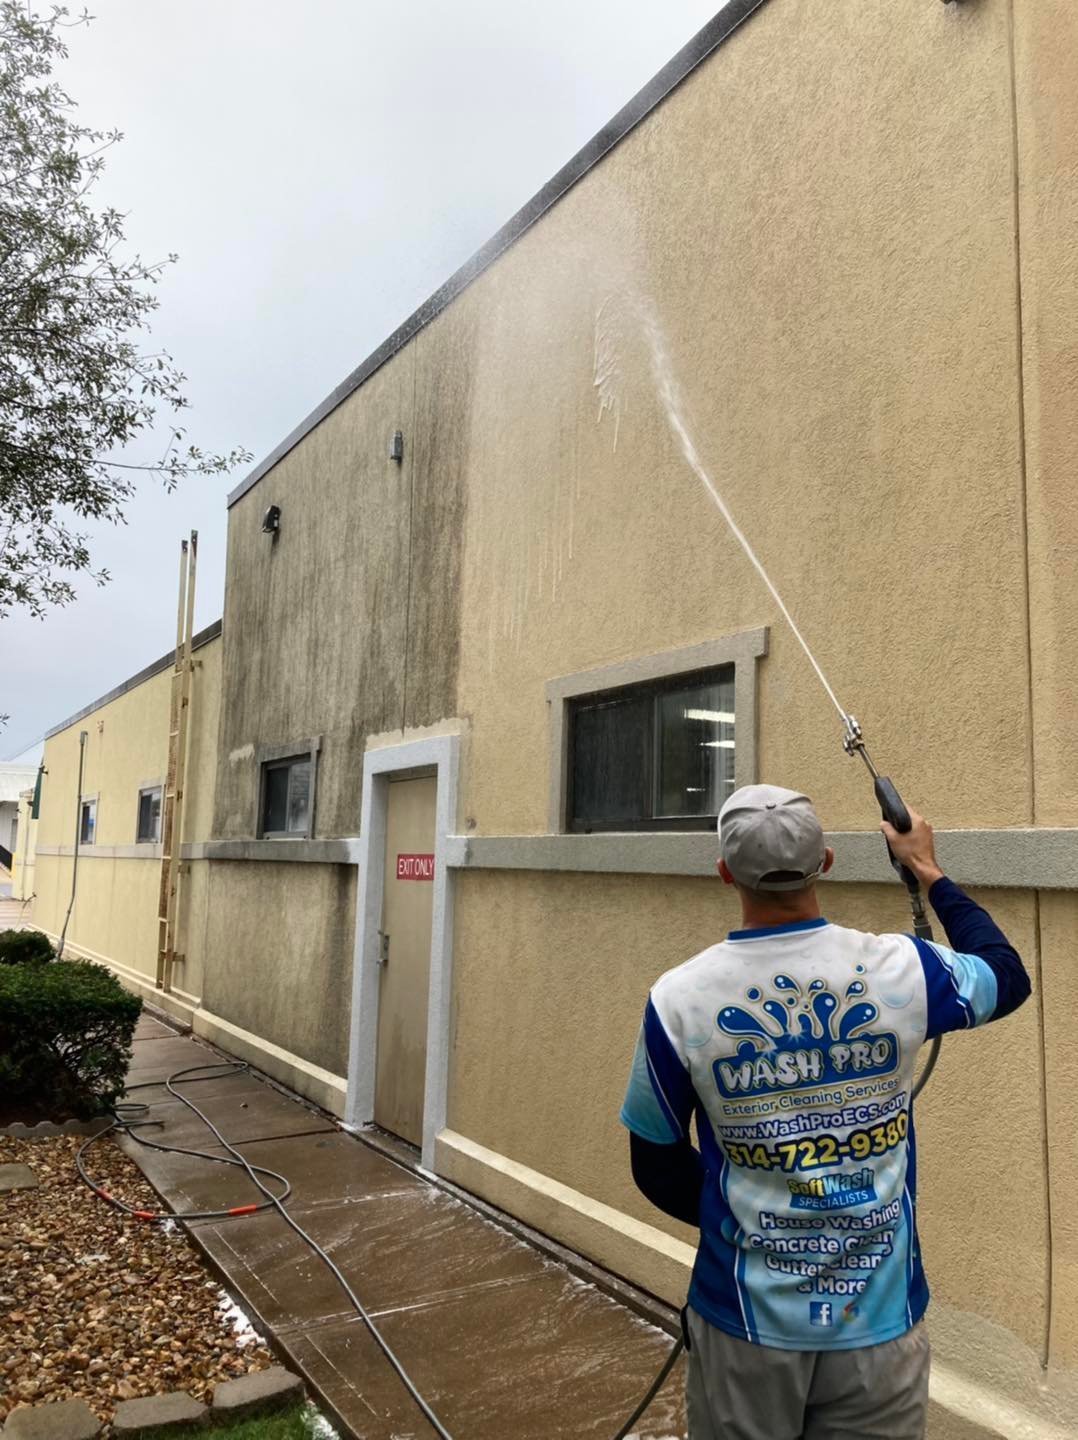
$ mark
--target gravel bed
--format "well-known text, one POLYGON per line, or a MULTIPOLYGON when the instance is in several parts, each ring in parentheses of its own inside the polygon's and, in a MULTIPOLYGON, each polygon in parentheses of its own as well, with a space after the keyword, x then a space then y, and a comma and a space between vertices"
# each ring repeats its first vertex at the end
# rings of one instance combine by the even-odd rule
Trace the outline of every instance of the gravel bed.
MULTIPOLYGON (((176 1224, 156 1225, 127 1218, 98 1198, 78 1179, 74 1158, 83 1139, 69 1136, 30 1141, 0 1136, 0 1163, 30 1164, 41 1182, 37 1189, 0 1195, 0 1422, 17 1406, 78 1397, 104 1421, 111 1420, 117 1401, 179 1390, 208 1401, 214 1383, 274 1364, 269 1351, 244 1323, 176 1224)), ((113 1193, 140 1207, 158 1209, 160 1202, 136 1166, 108 1137, 91 1149, 88 1170, 113 1193)))

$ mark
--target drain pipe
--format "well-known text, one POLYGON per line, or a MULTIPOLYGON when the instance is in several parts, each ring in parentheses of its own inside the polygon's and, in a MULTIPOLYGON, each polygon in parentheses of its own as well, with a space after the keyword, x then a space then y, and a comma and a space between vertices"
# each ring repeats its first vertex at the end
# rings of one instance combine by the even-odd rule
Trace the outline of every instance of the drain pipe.
POLYGON ((81 828, 82 790, 84 771, 85 749, 89 732, 82 730, 79 737, 80 748, 76 806, 76 823, 75 828, 71 895, 59 941, 56 958, 62 959, 66 935, 75 900, 81 828))

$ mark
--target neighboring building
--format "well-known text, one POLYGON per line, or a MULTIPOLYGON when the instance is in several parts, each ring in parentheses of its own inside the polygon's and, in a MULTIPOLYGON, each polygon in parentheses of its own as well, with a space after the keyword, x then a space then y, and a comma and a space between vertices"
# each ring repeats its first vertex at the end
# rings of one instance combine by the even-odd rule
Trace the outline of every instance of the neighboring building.
MULTIPOLYGON (((723 934, 735 916, 714 876, 713 813, 731 786, 761 776, 815 796, 840 856, 825 898, 832 919, 880 930, 908 927, 902 890, 890 881, 865 772, 841 752, 841 725, 780 615, 685 460, 663 403, 663 349, 687 397, 700 452, 884 767, 938 826, 947 869, 985 897, 1030 964, 1040 999, 987 1035, 951 1039, 918 1113, 924 1239, 943 1435, 1063 1434, 1078 1377, 1078 1145, 1068 1021, 1078 908, 1078 702, 1070 674, 1078 632, 1075 333, 1078 328, 1078 11, 1042 0, 954 6, 735 0, 598 138, 261 464, 231 496, 224 622, 196 682, 185 843, 183 973, 166 1005, 201 1032, 357 1124, 372 1120, 421 1146, 425 1164, 661 1295, 682 1296, 692 1232, 662 1219, 635 1193, 616 1116, 642 1003, 652 979, 723 934)), ((96 832, 68 936, 150 994, 154 967, 157 868, 137 859, 138 794, 163 774, 168 682, 153 674, 61 728, 49 739, 38 851, 38 921, 58 933, 68 898, 78 732, 85 728, 96 832)))
MULTIPOLYGON (((64 951, 107 962, 134 989, 188 1023, 201 995, 207 880, 206 864, 198 860, 184 861, 179 882, 176 957, 171 992, 166 995, 156 988, 161 861, 161 800, 167 772, 170 719, 170 688, 175 652, 169 653, 49 733, 46 739, 41 804, 34 850, 34 922, 56 938, 63 932, 69 909, 64 951), (81 793, 78 786, 80 736, 86 734, 81 793), (76 825, 79 835, 77 878, 73 876, 76 825)), ((208 836, 217 740, 221 653, 219 621, 194 637, 187 770, 194 780, 185 797, 184 837, 208 836)))
POLYGON ((25 919, 29 911, 29 903, 34 899, 34 883, 36 859, 36 835, 38 823, 34 810, 35 787, 30 787, 20 793, 18 811, 16 843, 12 868, 12 899, 25 903, 19 919, 25 919))
POLYGON ((37 768, 3 761, 0 765, 0 866, 11 871, 18 841, 20 793, 33 784, 37 774, 37 768))

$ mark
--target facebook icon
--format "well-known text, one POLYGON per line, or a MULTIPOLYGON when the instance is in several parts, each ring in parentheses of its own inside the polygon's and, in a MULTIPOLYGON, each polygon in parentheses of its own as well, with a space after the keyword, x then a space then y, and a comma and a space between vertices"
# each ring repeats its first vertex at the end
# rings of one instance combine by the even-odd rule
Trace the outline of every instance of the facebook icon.
POLYGON ((832 1311, 832 1306, 830 1302, 810 1302, 810 1325, 821 1327, 829 1327, 833 1324, 832 1311))

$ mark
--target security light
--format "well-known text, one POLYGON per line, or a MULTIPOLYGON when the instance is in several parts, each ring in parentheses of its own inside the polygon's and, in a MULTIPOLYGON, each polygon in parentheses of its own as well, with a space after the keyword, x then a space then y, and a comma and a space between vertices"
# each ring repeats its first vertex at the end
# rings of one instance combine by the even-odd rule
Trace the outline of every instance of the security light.
POLYGON ((279 531, 280 521, 280 507, 276 505, 271 505, 265 512, 263 518, 261 528, 263 532, 274 535, 279 531))
POLYGON ((401 430, 396 430, 392 435, 389 448, 389 458, 399 463, 403 461, 404 445, 403 434, 401 430))

